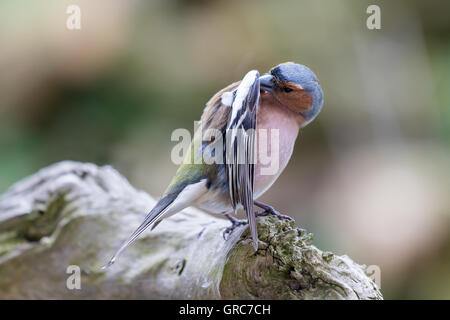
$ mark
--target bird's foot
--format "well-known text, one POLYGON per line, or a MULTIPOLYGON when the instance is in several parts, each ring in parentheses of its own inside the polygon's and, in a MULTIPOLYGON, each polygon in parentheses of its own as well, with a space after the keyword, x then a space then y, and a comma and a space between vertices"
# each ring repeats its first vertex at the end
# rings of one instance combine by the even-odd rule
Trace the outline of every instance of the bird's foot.
POLYGON ((231 221, 232 225, 224 230, 223 235, 223 237, 226 241, 228 238, 234 230, 235 229, 240 226, 248 223, 247 220, 241 220, 236 218, 229 214, 225 214, 226 217, 231 221))
POLYGON ((287 215, 282 214, 276 210, 272 207, 268 205, 264 204, 260 202, 255 201, 255 205, 259 207, 265 211, 259 212, 255 212, 255 216, 258 217, 262 216, 273 215, 283 220, 295 221, 293 218, 287 215))

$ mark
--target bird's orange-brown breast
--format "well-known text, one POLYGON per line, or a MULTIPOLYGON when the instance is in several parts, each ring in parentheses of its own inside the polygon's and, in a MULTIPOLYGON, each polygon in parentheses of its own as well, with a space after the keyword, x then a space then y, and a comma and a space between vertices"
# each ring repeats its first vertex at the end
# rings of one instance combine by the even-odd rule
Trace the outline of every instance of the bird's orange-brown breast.
POLYGON ((257 141, 255 173, 255 198, 257 198, 265 192, 276 180, 281 173, 285 168, 291 156, 300 127, 304 119, 300 114, 294 112, 289 108, 278 103, 271 94, 263 93, 261 96, 260 104, 258 112, 256 136, 257 141), (264 136, 268 138, 261 140, 261 129, 265 131, 264 136), (270 159, 269 163, 263 163, 261 159, 270 159), (272 144, 277 143, 276 147, 272 144))

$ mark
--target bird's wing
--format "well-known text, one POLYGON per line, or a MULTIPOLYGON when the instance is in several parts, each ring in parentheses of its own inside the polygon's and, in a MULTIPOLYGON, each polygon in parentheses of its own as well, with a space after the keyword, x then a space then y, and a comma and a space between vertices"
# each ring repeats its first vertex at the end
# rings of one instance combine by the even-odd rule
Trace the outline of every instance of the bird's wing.
MULTIPOLYGON (((173 181, 164 195, 147 215, 139 227, 131 234, 127 240, 123 242, 119 248, 107 264, 102 268, 106 268, 113 264, 122 252, 129 246, 149 227, 153 230, 162 220, 163 216, 168 216, 184 209, 188 206, 205 192, 206 192, 206 179, 202 179, 202 177, 193 175, 192 180, 188 183, 184 181, 173 181)), ((180 167, 179 171, 184 169, 180 167)))
POLYGON ((231 102, 231 111, 228 116, 225 154, 227 174, 231 201, 234 209, 240 204, 246 212, 253 241, 253 245, 256 251, 258 244, 258 237, 256 225, 256 219, 253 207, 254 171, 254 166, 256 121, 260 95, 260 88, 259 75, 258 71, 254 70, 247 73, 237 88, 228 94, 230 96, 222 96, 222 103, 231 102))
POLYGON ((227 100, 222 98, 230 95, 240 85, 240 81, 232 84, 224 88, 215 94, 207 103, 202 115, 201 120, 202 126, 204 130, 209 129, 216 129, 222 131, 226 129, 229 116, 231 110, 231 106, 232 102, 228 101, 224 101, 227 100))
MULTIPOLYGON (((259 102, 259 72, 250 70, 241 82, 235 83, 220 91, 208 102, 201 119, 206 128, 228 129, 230 139, 226 138, 226 149, 225 156, 231 201, 235 209, 240 203, 246 211, 250 226, 254 246, 257 250, 258 239, 255 215, 253 209, 254 158, 254 147, 257 111, 259 102)), ((120 247, 105 267, 112 265, 121 253, 138 238, 140 234, 150 227, 154 228, 160 222, 163 217, 182 210, 187 207, 206 191, 206 180, 199 166, 181 165, 165 194, 145 218, 141 224, 120 247)), ((194 144, 190 144, 192 149, 194 144)))

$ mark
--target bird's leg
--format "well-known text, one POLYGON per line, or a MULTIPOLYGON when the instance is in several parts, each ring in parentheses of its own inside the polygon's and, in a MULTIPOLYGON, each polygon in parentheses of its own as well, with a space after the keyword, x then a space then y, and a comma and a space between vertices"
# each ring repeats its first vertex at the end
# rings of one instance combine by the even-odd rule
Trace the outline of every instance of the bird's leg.
POLYGON ((273 215, 281 219, 293 221, 295 220, 291 217, 280 213, 272 207, 261 202, 255 200, 254 203, 254 205, 264 210, 264 211, 255 213, 256 217, 262 216, 273 215))
POLYGON ((230 214, 225 214, 226 217, 231 221, 232 225, 224 230, 223 234, 223 238, 226 240, 227 238, 227 234, 229 237, 234 230, 236 228, 242 225, 244 225, 248 223, 247 220, 241 220, 236 218, 230 214))

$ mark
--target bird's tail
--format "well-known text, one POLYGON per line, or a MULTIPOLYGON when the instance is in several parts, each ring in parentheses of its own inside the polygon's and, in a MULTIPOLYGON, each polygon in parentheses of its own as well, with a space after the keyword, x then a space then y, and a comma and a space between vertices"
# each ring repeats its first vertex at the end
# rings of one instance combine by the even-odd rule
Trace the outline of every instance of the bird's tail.
POLYGON ((155 207, 150 211, 141 224, 119 248, 113 256, 108 263, 103 266, 102 269, 105 269, 112 265, 123 251, 137 239, 141 233, 145 231, 149 226, 153 225, 152 230, 160 221, 161 216, 165 214, 167 209, 171 203, 175 200, 176 196, 175 194, 169 194, 159 200, 155 207))

